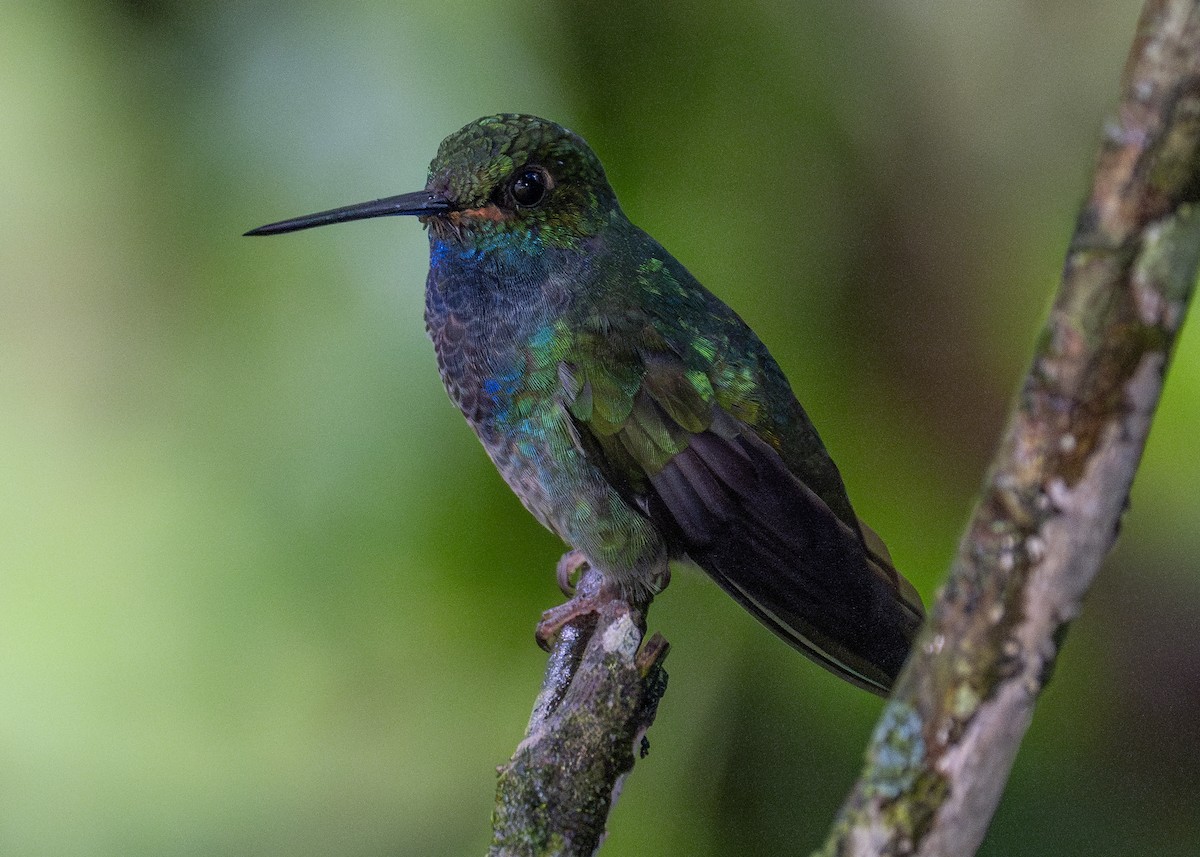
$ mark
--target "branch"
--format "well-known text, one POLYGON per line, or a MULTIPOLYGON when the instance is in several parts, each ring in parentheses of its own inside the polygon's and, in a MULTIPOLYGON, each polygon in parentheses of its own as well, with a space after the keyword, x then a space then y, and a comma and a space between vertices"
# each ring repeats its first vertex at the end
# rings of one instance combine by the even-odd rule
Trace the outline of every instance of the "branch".
MULTIPOLYGON (((525 736, 509 763, 500 769, 489 857, 527 857, 592 855, 604 837, 606 818, 624 777, 633 767, 635 746, 644 757, 648 746, 643 735, 652 723, 668 678, 661 666, 669 647, 657 633, 639 650, 645 631, 645 614, 650 601, 639 605, 615 599, 601 601, 596 609, 569 622, 558 635, 552 649, 544 681, 525 736)), ((589 568, 578 583, 576 600, 585 602, 601 596, 602 577, 589 568)))
POLYGON ((993 815, 1038 697, 1048 679, 1066 628, 1115 538, 1160 394, 1169 358, 1194 285, 1200 246, 1200 218, 1193 204, 1200 190, 1200 7, 1198 0, 1150 0, 1144 9, 1123 78, 1117 118, 1105 131, 1093 183, 1068 251, 1058 295, 951 572, 867 749, 865 769, 840 812, 821 855, 974 855, 993 815))

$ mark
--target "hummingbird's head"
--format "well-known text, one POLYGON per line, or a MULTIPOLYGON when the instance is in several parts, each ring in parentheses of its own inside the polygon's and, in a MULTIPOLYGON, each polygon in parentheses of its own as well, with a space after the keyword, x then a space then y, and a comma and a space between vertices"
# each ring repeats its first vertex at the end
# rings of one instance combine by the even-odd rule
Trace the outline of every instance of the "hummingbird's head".
POLYGON ((620 210, 599 160, 581 137, 553 122, 529 115, 499 114, 478 119, 443 140, 431 165, 425 190, 279 222, 250 231, 248 235, 274 234, 352 220, 389 215, 417 215, 437 239, 473 248, 486 249, 509 247, 537 253, 542 247, 571 247, 600 231, 620 210))
POLYGON ((448 201, 450 210, 421 218, 439 238, 469 244, 502 245, 506 243, 568 246, 599 231, 618 207, 600 161, 581 137, 556 123, 530 115, 502 114, 481 118, 444 139, 431 165, 426 190, 433 196, 448 201))

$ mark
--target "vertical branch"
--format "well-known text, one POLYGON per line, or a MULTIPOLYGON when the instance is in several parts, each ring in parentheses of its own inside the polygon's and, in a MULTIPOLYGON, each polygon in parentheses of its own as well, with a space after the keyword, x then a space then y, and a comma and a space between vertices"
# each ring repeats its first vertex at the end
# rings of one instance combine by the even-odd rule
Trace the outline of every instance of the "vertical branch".
POLYGON ((1200 248, 1200 218, 1195 205, 1200 184, 1200 14, 1198 0, 1148 0, 1125 70, 1117 116, 1105 132, 1089 198, 1082 208, 1063 270, 1061 286, 978 503, 937 603, 868 747, 865 768, 835 823, 822 855, 974 855, 994 813, 1038 697, 1050 674, 1065 630, 1115 538, 1159 397, 1169 358, 1194 285, 1200 248))
MULTIPOLYGON (((642 647, 648 604, 632 604, 614 598, 566 624, 555 640, 543 684, 524 739, 499 773, 490 857, 573 857, 593 854, 603 839, 607 817, 625 775, 633 768, 636 752, 645 755, 645 733, 653 721, 668 678, 661 665, 669 649, 664 639, 656 634, 642 647)), ((602 575, 589 568, 580 580, 576 598, 586 600, 601 594, 602 575)))

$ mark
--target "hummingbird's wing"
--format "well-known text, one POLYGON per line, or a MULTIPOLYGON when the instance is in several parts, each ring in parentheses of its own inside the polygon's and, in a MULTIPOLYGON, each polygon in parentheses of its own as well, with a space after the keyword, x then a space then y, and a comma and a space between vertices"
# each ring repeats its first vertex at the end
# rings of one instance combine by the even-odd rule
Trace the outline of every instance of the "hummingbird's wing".
POLYGON ((923 615, 919 595, 892 568, 880 541, 874 548, 789 469, 775 447, 735 412, 752 413, 714 389, 707 372, 690 366, 647 328, 634 337, 614 336, 610 329, 603 341, 588 343, 558 367, 580 446, 623 496, 664 532, 676 555, 690 558, 771 630, 818 663, 860 687, 885 695, 902 665, 923 615))

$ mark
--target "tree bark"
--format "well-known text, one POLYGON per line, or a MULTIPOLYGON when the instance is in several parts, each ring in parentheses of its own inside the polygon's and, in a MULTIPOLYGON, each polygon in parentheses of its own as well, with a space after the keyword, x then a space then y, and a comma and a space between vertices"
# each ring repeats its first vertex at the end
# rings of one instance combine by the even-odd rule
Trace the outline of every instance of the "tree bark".
POLYGON ((867 749, 865 766, 819 855, 973 855, 983 840, 1039 695, 1051 673, 1063 636, 1117 534, 1160 393, 1167 365, 1193 289, 1200 250, 1200 219, 1195 204, 1200 186, 1200 4, 1195 0, 1150 0, 1144 8, 1123 77, 1118 114, 1105 130, 1091 192, 1079 215, 1054 305, 950 573, 867 749))
MULTIPOLYGON (((581 857, 593 854, 603 840, 607 817, 625 775, 632 769, 636 753, 644 756, 648 748, 644 733, 652 723, 668 678, 661 665, 669 647, 657 633, 642 647, 648 603, 632 604, 614 598, 568 623, 554 640, 542 689, 536 701, 526 734, 511 760, 499 772, 490 857, 581 857)), ((588 568, 578 584, 576 599, 589 600, 603 592, 601 574, 588 568)))

